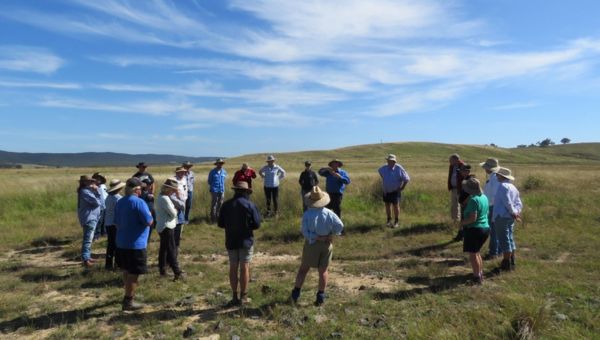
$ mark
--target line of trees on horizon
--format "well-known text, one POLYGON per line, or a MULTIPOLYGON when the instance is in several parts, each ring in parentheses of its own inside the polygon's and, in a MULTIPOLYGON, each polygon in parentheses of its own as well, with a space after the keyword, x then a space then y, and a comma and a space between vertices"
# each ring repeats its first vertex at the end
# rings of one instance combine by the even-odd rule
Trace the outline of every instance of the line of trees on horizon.
MULTIPOLYGON (((530 145, 522 144, 518 145, 517 148, 538 147, 548 147, 556 144, 553 140, 549 138, 542 139, 544 140, 539 141, 534 144, 534 143, 528 144, 530 145)), ((571 143, 571 139, 566 137, 565 137, 560 140, 560 143, 564 145, 567 144, 571 143)))

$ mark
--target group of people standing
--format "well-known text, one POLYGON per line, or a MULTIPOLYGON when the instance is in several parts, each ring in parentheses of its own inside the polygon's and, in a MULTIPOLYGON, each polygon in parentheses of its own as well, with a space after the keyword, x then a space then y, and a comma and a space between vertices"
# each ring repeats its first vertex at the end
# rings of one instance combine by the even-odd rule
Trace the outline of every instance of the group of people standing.
POLYGON ((487 174, 487 179, 483 188, 475 175, 471 173, 471 166, 463 161, 458 154, 453 154, 449 158, 448 189, 450 193, 450 213, 458 228, 454 241, 463 241, 463 251, 469 253, 475 283, 483 284, 483 259, 480 253, 482 247, 489 237, 489 249, 485 259, 491 260, 502 254, 502 259, 499 269, 507 271, 515 269, 515 255, 516 247, 513 234, 516 221, 521 221, 521 214, 523 207, 519 192, 513 183, 515 179, 510 169, 499 166, 499 161, 494 158, 489 158, 480 164, 487 174))

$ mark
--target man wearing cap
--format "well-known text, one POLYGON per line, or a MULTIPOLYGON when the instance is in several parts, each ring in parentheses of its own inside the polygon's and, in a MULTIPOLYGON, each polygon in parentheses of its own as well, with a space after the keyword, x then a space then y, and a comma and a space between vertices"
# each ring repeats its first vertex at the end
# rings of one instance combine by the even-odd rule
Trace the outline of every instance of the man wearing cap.
POLYGON ((333 211, 337 216, 341 218, 341 205, 346 185, 350 184, 350 179, 346 171, 342 169, 344 163, 337 159, 334 159, 328 163, 328 167, 319 169, 319 175, 326 177, 326 191, 330 197, 330 201, 327 207, 333 211))
POLYGON ((81 250, 82 262, 85 267, 90 267, 93 265, 94 261, 91 256, 91 247, 93 240, 95 228, 100 218, 101 208, 102 203, 98 189, 96 180, 87 174, 80 177, 79 186, 77 190, 78 198, 78 218, 83 231, 82 247, 81 250))
POLYGON ((185 224, 189 224, 189 215, 192 208, 193 196, 194 187, 195 183, 195 174, 191 169, 194 165, 189 161, 187 161, 182 164, 183 168, 187 170, 185 177, 187 184, 187 199, 185 203, 185 224))
POLYGON ((141 194, 141 181, 136 178, 131 178, 127 180, 125 188, 125 196, 118 201, 115 208, 115 224, 117 229, 116 240, 116 261, 118 266, 123 270, 124 286, 125 293, 121 308, 125 311, 141 309, 143 306, 134 302, 135 291, 138 285, 138 279, 139 275, 147 273, 147 245, 149 230, 150 226, 153 222, 152 216, 146 203, 139 197, 141 194))
POLYGON ((498 188, 499 184, 496 173, 499 168, 499 163, 497 159, 493 158, 489 158, 484 162, 479 164, 485 171, 488 176, 488 178, 484 186, 483 192, 488 199, 489 207, 489 211, 488 222, 490 227, 489 248, 488 253, 485 257, 486 260, 494 258, 499 255, 498 243, 495 232, 493 220, 493 212, 494 198, 498 188))
POLYGON ((515 270, 515 256, 516 246, 514 240, 513 233, 515 222, 521 220, 521 214, 523 206, 518 189, 511 183, 516 179, 512 176, 511 169, 501 167, 497 170, 496 175, 500 184, 494 198, 494 227, 499 245, 499 249, 503 254, 503 259, 500 266, 502 270, 515 270))
POLYGON ((117 232, 115 224, 115 218, 114 218, 116 203, 123 197, 119 193, 126 184, 117 179, 114 179, 109 182, 108 196, 105 203, 106 206, 104 219, 107 233, 107 245, 105 259, 105 270, 114 270, 114 262, 116 247, 116 234, 117 232))
POLYGON ((231 305, 246 304, 250 302, 247 294, 250 275, 250 264, 254 249, 254 238, 253 231, 260 227, 261 219, 259 210, 254 203, 250 201, 250 195, 252 191, 247 182, 240 181, 232 188, 234 191, 234 197, 224 203, 218 221, 218 226, 225 229, 225 244, 228 252, 229 260, 229 277, 232 294, 232 299, 229 304, 231 305), (238 284, 240 293, 238 299, 238 284))
POLYGON ((139 162, 135 167, 139 169, 138 170, 132 177, 137 178, 141 181, 148 179, 150 182, 148 189, 149 194, 153 195, 154 194, 155 186, 155 181, 153 177, 150 173, 146 171, 148 165, 145 164, 145 162, 139 162))
POLYGON ((209 172, 208 179, 208 183, 211 195, 211 222, 216 223, 223 203, 225 190, 225 183, 227 175, 227 171, 222 167, 225 163, 223 159, 219 158, 214 162, 215 167, 209 172))
POLYGON ((302 233, 305 239, 302 255, 302 261, 296 277, 294 288, 291 294, 291 298, 294 303, 298 301, 303 283, 310 268, 318 268, 319 277, 318 290, 316 296, 315 305, 319 306, 323 304, 325 300, 325 291, 328 280, 328 267, 331 261, 332 257, 333 246, 332 242, 335 235, 341 235, 344 225, 337 215, 326 207, 330 200, 329 195, 321 190, 318 186, 314 186, 305 196, 306 203, 309 209, 304 213, 302 221, 302 233))
POLYGON ((460 158, 459 154, 452 154, 449 158, 449 168, 447 185, 450 193, 450 212, 452 220, 457 224, 461 219, 460 207, 458 198, 460 191, 460 187, 463 179, 460 173, 459 169, 464 163, 460 158))
POLYGON ((319 182, 317 174, 311 169, 311 161, 307 160, 304 164, 305 165, 305 169, 300 175, 299 179, 299 183, 301 187, 301 193, 303 208, 304 213, 308 209, 305 203, 304 196, 311 191, 313 187, 318 185, 319 182))
POLYGON ((252 189, 252 180, 257 177, 255 170, 251 168, 248 164, 249 163, 243 163, 240 169, 237 171, 235 173, 232 180, 234 187, 238 182, 243 181, 248 183, 248 187, 252 189))
POLYGON ((108 195, 106 185, 107 180, 105 176, 104 176, 99 172, 95 172, 92 176, 93 179, 96 180, 98 189, 97 190, 100 195, 101 201, 101 207, 100 218, 95 228, 94 241, 98 239, 102 236, 106 235, 106 231, 104 219, 105 211, 106 207, 105 202, 108 195))
POLYGON ((272 216, 271 209, 271 201, 273 201, 274 215, 278 215, 278 201, 279 185, 281 180, 285 177, 286 173, 284 169, 275 163, 276 158, 272 155, 269 155, 266 160, 267 165, 263 166, 259 171, 259 175, 264 179, 264 189, 266 200, 267 212, 267 216, 272 216))
POLYGON ((400 201, 402 192, 410 180, 409 175, 401 165, 397 164, 397 160, 395 154, 389 154, 386 158, 387 164, 378 169, 379 174, 382 179, 383 191, 383 200, 385 204, 387 219, 386 223, 387 227, 397 228, 399 225, 400 201), (395 219, 393 225, 391 219, 391 211, 393 206, 393 210, 395 219))

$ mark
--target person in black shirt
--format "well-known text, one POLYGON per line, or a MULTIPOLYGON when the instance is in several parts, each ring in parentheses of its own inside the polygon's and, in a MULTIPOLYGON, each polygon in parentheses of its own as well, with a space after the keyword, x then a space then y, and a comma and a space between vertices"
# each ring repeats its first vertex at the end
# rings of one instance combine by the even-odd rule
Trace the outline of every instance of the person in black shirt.
POLYGON ((247 295, 247 289, 250 276, 250 270, 249 265, 251 261, 254 249, 254 238, 253 231, 259 228, 261 223, 260 212, 254 203, 250 201, 249 197, 252 191, 249 187, 247 182, 240 181, 232 188, 235 192, 234 197, 223 204, 218 219, 218 226, 225 229, 225 244, 228 252, 230 268, 229 273, 229 278, 232 291, 232 300, 228 303, 231 305, 248 304, 250 300, 247 295), (240 299, 237 294, 238 282, 240 287, 240 299))
POLYGON ((148 167, 144 162, 140 162, 135 166, 139 169, 138 170, 132 177, 138 178, 141 181, 147 180, 151 181, 150 182, 148 186, 148 192, 152 199, 155 191, 155 181, 152 175, 148 172, 146 172, 147 167, 148 167))
POLYGON ((307 211, 307 207, 304 198, 305 195, 311 191, 313 187, 318 185, 319 181, 316 173, 311 170, 311 161, 306 160, 304 164, 305 164, 305 170, 300 174, 299 181, 301 188, 303 211, 307 211))

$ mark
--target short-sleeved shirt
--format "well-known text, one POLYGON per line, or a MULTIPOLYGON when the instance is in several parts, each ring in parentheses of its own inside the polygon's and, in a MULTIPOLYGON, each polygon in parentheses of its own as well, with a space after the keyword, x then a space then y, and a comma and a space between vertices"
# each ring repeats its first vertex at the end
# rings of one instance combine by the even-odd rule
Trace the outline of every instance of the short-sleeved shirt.
POLYGON ((465 226, 465 228, 471 228, 475 227, 480 228, 489 228, 488 218, 489 210, 489 205, 487 197, 483 194, 476 195, 472 195, 468 198, 466 206, 464 212, 464 219, 468 218, 473 212, 477 212, 477 218, 475 222, 465 226))
POLYGON ((146 249, 149 231, 149 226, 152 221, 152 216, 146 202, 134 195, 130 195, 122 198, 117 202, 115 209, 115 222, 117 229, 116 242, 117 248, 126 249, 146 249))

